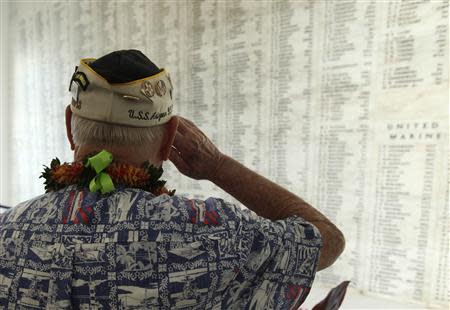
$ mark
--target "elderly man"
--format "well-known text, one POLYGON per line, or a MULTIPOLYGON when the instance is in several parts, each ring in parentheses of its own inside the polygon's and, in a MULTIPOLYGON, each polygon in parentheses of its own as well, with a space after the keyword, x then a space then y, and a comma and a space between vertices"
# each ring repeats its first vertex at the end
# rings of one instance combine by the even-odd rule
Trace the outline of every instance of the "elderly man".
POLYGON ((98 59, 82 59, 71 79, 72 104, 66 109, 67 136, 74 154, 74 163, 64 163, 54 160, 44 171, 46 193, 23 203, 0 215, 0 305, 6 309, 27 307, 54 309, 73 308, 98 309, 136 308, 247 309, 287 309, 299 306, 305 299, 311 287, 316 271, 330 266, 344 249, 344 236, 327 218, 296 195, 252 171, 223 153, 189 120, 172 114, 172 84, 168 73, 154 64, 138 50, 115 51, 98 59), (248 207, 240 208, 219 198, 189 199, 166 189, 164 181, 160 180, 162 162, 169 159, 187 177, 210 180, 248 207))

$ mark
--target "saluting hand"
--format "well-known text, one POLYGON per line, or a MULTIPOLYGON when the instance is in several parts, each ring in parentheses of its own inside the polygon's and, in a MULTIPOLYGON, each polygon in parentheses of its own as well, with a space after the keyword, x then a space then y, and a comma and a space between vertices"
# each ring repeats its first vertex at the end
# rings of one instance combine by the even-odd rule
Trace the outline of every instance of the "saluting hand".
POLYGON ((179 116, 178 115, 179 122, 176 134, 169 158, 174 164, 180 172, 189 177, 197 180, 202 179, 210 180, 214 179, 220 166, 221 166, 224 156, 203 132, 193 123, 189 120, 179 116))

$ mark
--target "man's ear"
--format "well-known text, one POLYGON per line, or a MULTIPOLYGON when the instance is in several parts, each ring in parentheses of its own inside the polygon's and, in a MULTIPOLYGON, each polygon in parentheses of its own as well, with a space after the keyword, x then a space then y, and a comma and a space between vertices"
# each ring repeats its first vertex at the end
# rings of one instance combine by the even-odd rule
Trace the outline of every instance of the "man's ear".
POLYGON ((170 121, 163 126, 165 126, 165 130, 163 140, 161 144, 160 152, 161 160, 165 161, 166 160, 168 159, 171 151, 171 147, 173 144, 177 130, 177 128, 179 123, 179 119, 175 116, 174 116, 169 120, 170 121))
POLYGON ((66 128, 67 136, 71 146, 71 150, 75 150, 75 145, 73 141, 73 138, 71 126, 72 112, 69 104, 66 108, 65 114, 66 128))

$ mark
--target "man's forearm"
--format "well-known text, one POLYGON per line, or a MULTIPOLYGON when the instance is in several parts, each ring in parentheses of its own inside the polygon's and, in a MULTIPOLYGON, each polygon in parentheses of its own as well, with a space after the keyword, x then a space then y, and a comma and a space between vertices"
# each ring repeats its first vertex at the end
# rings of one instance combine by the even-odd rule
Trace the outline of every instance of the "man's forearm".
POLYGON ((233 196, 247 207, 259 215, 273 221, 286 218, 293 215, 297 215, 316 226, 319 230, 323 239, 323 243, 322 252, 319 263, 319 269, 325 268, 333 263, 343 250, 345 242, 342 234, 336 226, 332 223, 321 213, 299 197, 287 190, 244 166, 235 160, 225 155, 216 176, 211 181, 233 196))

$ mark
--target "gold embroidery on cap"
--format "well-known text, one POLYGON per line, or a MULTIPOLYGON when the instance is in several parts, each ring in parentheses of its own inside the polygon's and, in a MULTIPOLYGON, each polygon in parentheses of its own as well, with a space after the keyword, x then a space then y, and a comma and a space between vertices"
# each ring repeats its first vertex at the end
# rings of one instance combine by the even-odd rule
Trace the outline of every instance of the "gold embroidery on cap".
POLYGON ((122 95, 122 98, 129 100, 135 101, 139 101, 140 99, 140 98, 135 96, 129 95, 122 95))
POLYGON ((151 97, 153 97, 155 93, 155 88, 154 90, 153 86, 150 81, 147 80, 141 84, 141 90, 140 88, 141 93, 145 95, 147 98, 151 100, 151 97))
POLYGON ((158 96, 162 96, 165 95, 166 91, 166 86, 163 80, 158 80, 157 84, 156 82, 155 90, 158 95, 158 96))

